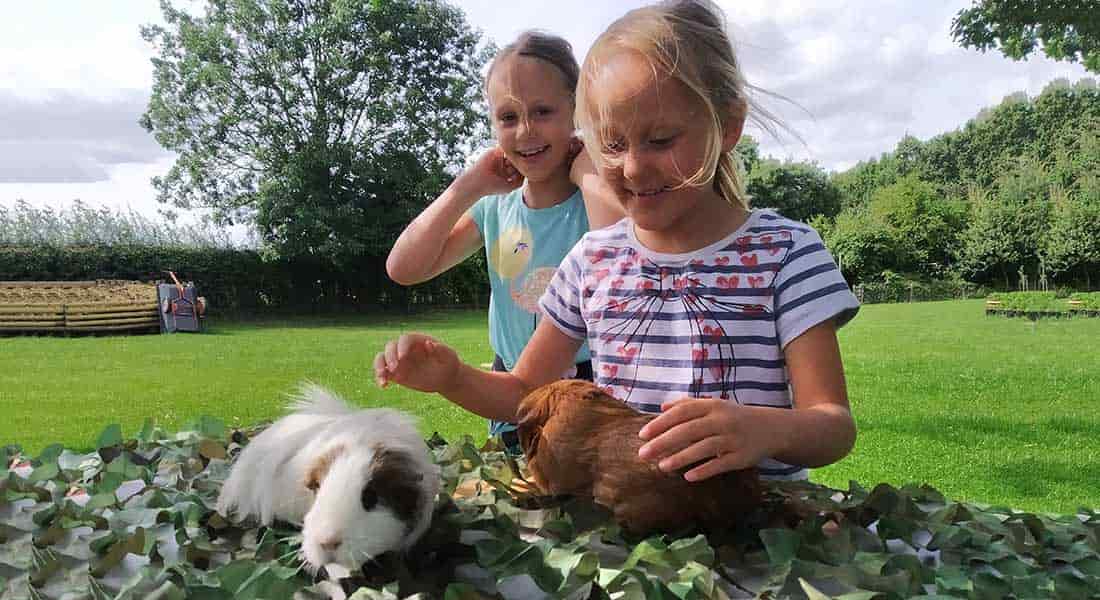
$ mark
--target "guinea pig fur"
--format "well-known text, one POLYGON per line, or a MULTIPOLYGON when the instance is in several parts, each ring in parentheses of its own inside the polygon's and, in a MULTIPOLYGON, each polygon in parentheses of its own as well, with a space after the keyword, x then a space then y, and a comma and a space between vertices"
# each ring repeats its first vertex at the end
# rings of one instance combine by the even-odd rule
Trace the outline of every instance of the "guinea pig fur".
POLYGON ((429 527, 441 476, 410 416, 395 410, 382 408, 360 409, 350 407, 339 397, 318 385, 304 384, 289 406, 290 412, 252 439, 239 455, 218 497, 217 511, 224 516, 253 517, 266 526, 278 519, 302 526, 302 557, 311 573, 326 564, 337 563, 351 570, 386 552, 407 550, 429 527))
POLYGON ((616 520, 633 532, 673 531, 692 526, 715 530, 732 526, 761 502, 761 486, 755 468, 730 472, 698 482, 687 482, 681 473, 665 473, 656 466, 637 457, 643 441, 637 436, 640 429, 655 416, 636 411, 588 381, 561 380, 539 388, 524 398, 518 412, 518 433, 534 483, 544 494, 586 496, 611 510, 616 520))

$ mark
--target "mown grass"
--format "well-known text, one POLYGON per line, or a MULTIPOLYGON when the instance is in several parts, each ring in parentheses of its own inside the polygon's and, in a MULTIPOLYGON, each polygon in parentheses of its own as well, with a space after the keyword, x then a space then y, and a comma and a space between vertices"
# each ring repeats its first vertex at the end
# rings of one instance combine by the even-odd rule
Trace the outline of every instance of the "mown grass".
MULTIPOLYGON (((852 406, 861 432, 855 449, 844 461, 814 472, 815 480, 843 488, 851 478, 864 484, 927 482, 953 498, 1045 512, 1070 512, 1081 506, 1100 507, 1100 319, 1081 318, 1032 321, 984 316, 980 301, 867 306, 840 334, 852 406)), ((405 330, 425 330, 454 345, 467 361, 477 364, 491 360, 483 311, 448 311, 419 315, 278 319, 217 323, 205 335, 67 338, 0 337, 0 444, 19 442, 32 454, 52 442, 87 450, 107 423, 122 423, 125 433, 133 435, 148 416, 171 430, 199 414, 216 415, 232 425, 244 425, 278 416, 286 393, 305 378, 324 384, 362 405, 389 405, 419 415, 424 434, 438 431, 450 440, 467 433, 484 439, 484 421, 436 397, 397 388, 379 390, 372 381, 370 361, 386 340, 405 330)))

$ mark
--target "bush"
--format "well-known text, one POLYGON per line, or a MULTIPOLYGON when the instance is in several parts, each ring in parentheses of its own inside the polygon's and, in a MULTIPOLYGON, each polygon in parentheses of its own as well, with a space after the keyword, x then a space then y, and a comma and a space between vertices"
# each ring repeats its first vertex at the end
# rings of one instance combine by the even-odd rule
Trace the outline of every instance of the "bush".
POLYGON ((132 245, 57 246, 45 244, 27 245, 0 245, 0 280, 25 281, 62 281, 108 279, 151 281, 168 279, 166 270, 173 270, 182 281, 193 281, 215 311, 252 311, 274 308, 322 310, 344 307, 356 308, 380 306, 402 308, 424 305, 482 305, 488 296, 488 284, 483 254, 478 254, 430 282, 407 288, 388 280, 384 266, 385 257, 367 257, 348 267, 338 267, 323 257, 269 260, 254 250, 233 248, 132 245))
POLYGON ((869 304, 964 299, 984 297, 989 291, 983 286, 959 279, 925 280, 910 275, 900 274, 887 270, 882 272, 878 278, 857 285, 854 290, 862 303, 869 304))
POLYGON ((989 299, 1000 302, 1000 308, 1007 310, 1030 312, 1068 312, 1068 305, 1065 300, 1058 298, 1056 292, 1006 292, 990 294, 989 299))
POLYGON ((1083 292, 1079 293, 1074 293, 1069 296, 1070 300, 1081 302, 1081 308, 1087 310, 1093 311, 1100 310, 1100 292, 1083 292))

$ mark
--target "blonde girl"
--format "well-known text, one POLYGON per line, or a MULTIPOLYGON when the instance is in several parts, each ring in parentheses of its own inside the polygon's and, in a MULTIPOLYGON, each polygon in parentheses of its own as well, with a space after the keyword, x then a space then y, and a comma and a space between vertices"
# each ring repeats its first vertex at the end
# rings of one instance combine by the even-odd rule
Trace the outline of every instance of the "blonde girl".
POLYGON ((638 433, 646 442, 639 455, 666 471, 682 471, 688 480, 700 480, 731 470, 755 466, 768 478, 805 478, 806 468, 830 464, 849 453, 857 433, 849 409, 836 330, 856 313, 859 306, 815 230, 768 210, 750 209, 733 153, 750 107, 747 90, 719 9, 704 0, 678 0, 631 11, 599 37, 586 58, 579 78, 576 111, 594 164, 628 217, 613 226, 586 234, 565 259, 540 302, 546 315, 511 374, 485 374, 460 363, 453 351, 426 335, 408 334, 386 345, 375 361, 376 379, 438 393, 478 414, 511 419, 525 393, 550 381, 585 339, 590 347, 596 384, 640 411, 661 413, 638 433))

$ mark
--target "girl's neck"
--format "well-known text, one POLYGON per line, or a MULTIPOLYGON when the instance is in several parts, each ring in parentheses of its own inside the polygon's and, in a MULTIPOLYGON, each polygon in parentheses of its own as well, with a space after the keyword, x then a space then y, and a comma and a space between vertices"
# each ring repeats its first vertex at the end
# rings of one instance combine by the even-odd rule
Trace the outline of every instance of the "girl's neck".
POLYGON ((706 247, 719 241, 733 233, 747 221, 750 212, 739 205, 732 204, 716 193, 700 201, 693 210, 674 223, 658 230, 644 230, 634 225, 635 238, 650 250, 665 254, 687 254, 706 247))
POLYGON ((523 200, 527 207, 533 209, 542 209, 552 207, 566 200, 578 189, 569 178, 567 171, 559 176, 554 176, 542 181, 527 181, 523 191, 523 200))

